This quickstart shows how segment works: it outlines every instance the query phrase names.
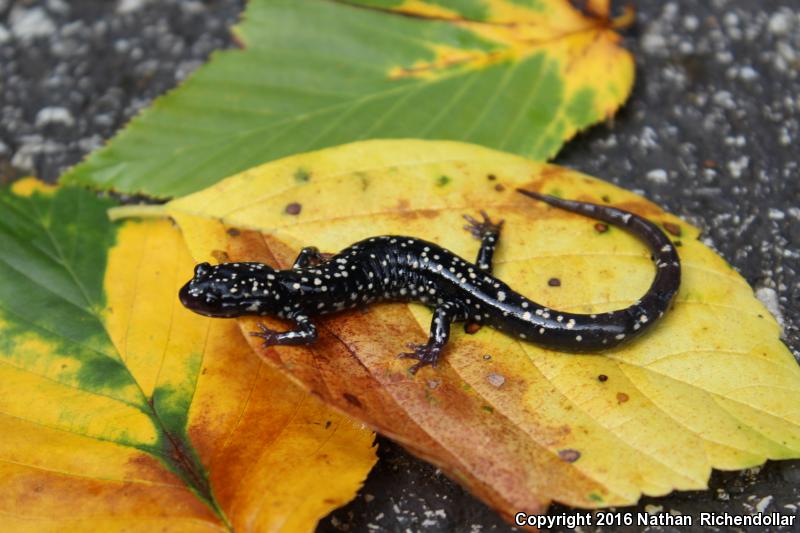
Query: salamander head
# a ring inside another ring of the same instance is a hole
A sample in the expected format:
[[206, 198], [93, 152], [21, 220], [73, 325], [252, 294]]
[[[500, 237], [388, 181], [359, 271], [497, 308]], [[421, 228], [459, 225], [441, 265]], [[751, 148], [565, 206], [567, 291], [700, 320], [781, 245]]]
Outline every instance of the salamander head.
[[228, 318], [251, 314], [271, 314], [273, 306], [277, 306], [275, 291], [280, 289], [277, 283], [273, 284], [275, 270], [268, 266], [260, 263], [225, 263], [213, 266], [208, 263], [201, 263], [194, 268], [194, 277], [181, 288], [179, 295], [181, 303], [190, 310], [206, 316]]

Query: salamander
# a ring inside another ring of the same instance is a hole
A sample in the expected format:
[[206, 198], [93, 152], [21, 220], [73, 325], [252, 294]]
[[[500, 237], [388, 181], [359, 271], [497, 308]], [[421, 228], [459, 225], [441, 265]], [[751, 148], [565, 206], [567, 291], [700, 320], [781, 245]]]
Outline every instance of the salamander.
[[286, 331], [275, 331], [259, 323], [259, 331], [250, 333], [263, 339], [264, 346], [313, 344], [319, 334], [312, 318], [383, 301], [417, 302], [428, 305], [434, 311], [426, 344], [409, 344], [410, 351], [398, 356], [417, 361], [409, 370], [413, 373], [427, 365], [436, 366], [449, 339], [451, 324], [458, 321], [489, 326], [513, 337], [559, 351], [594, 352], [611, 348], [640, 335], [654, 324], [668, 309], [680, 285], [681, 265], [675, 246], [657, 225], [633, 213], [613, 207], [564, 199], [519, 189], [522, 194], [568, 211], [584, 215], [627, 230], [649, 246], [656, 269], [654, 280], [646, 293], [630, 307], [597, 314], [575, 314], [548, 308], [521, 295], [492, 274], [492, 261], [504, 221], [495, 223], [482, 211], [482, 221], [465, 214], [467, 230], [481, 241], [476, 261], [471, 262], [434, 243], [413, 237], [397, 235], [374, 236], [355, 243], [335, 255], [326, 257], [315, 247], [302, 248], [291, 269], [277, 270], [263, 263], [247, 262], [196, 265], [193, 277], [178, 293], [184, 307], [203, 315], [228, 318], [246, 315], [270, 315], [293, 322], [294, 327]]

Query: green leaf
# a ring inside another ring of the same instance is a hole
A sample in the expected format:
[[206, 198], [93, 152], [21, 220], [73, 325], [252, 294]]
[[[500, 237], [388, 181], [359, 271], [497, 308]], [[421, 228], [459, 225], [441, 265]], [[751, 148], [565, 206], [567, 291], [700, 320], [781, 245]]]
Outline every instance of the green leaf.
[[251, 0], [241, 25], [235, 30], [245, 49], [219, 52], [180, 88], [159, 99], [105, 147], [65, 174], [63, 182], [163, 197], [181, 195], [207, 187], [222, 178], [261, 163], [292, 154], [362, 139], [411, 137], [471, 141], [541, 160], [549, 158], [576, 132], [612, 114], [627, 97], [634, 77], [631, 56], [620, 47], [607, 13], [590, 17], [576, 10], [568, 0], [433, 0], [404, 3], [392, 0], [364, 0], [348, 3], [331, 0]]

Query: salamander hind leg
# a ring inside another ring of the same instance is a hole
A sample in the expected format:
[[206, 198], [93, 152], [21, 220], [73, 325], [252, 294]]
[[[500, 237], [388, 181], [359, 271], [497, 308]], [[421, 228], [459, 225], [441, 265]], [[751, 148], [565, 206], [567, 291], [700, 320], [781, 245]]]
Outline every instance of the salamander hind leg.
[[496, 223], [491, 220], [485, 211], [481, 210], [480, 213], [483, 219], [479, 221], [469, 215], [462, 215], [468, 224], [464, 226], [464, 229], [470, 232], [475, 238], [480, 240], [481, 244], [476, 261], [478, 268], [482, 271], [488, 273], [492, 273], [492, 265], [493, 257], [504, 221], [502, 220]]
[[456, 311], [454, 307], [449, 304], [443, 304], [435, 309], [430, 328], [429, 338], [427, 344], [421, 344], [409, 343], [407, 346], [413, 351], [399, 354], [397, 357], [416, 360], [419, 361], [408, 369], [414, 375], [419, 369], [429, 365], [435, 368], [448, 341], [450, 332], [450, 324], [455, 319]]
[[[480, 213], [483, 220], [479, 221], [469, 215], [463, 215], [463, 218], [469, 223], [463, 227], [472, 234], [475, 238], [480, 240], [481, 244], [476, 261], [476, 265], [480, 271], [491, 275], [493, 268], [493, 256], [498, 243], [501, 231], [504, 221], [502, 220], [496, 223], [493, 222], [485, 211], [481, 210]], [[464, 325], [464, 331], [468, 334], [472, 334], [476, 333], [481, 329], [481, 325], [476, 322], [467, 321]]]
[[263, 347], [278, 345], [299, 345], [310, 344], [316, 341], [317, 337], [317, 331], [315, 325], [305, 316], [299, 315], [294, 318], [296, 328], [282, 332], [270, 329], [262, 323], [258, 323], [259, 331], [250, 333], [251, 336], [263, 338]]

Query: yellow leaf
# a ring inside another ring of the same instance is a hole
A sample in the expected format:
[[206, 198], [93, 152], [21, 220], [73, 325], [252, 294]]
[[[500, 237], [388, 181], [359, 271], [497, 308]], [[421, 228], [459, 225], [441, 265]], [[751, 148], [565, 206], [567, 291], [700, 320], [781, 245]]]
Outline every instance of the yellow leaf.
[[[17, 227], [15, 218], [0, 227], [0, 268], [5, 278], [0, 284], [0, 467], [0, 513], [6, 531], [156, 530], [179, 531], [312, 531], [320, 518], [351, 499], [374, 463], [373, 434], [312, 397], [253, 355], [235, 322], [211, 320], [186, 311], [177, 300], [177, 290], [194, 264], [178, 231], [166, 221], [113, 225], [103, 219], [108, 205], [86, 190], [44, 188], [29, 180], [0, 195], [9, 213], [30, 225]], [[72, 224], [72, 241], [55, 233]], [[75, 214], [99, 213], [93, 224]], [[11, 298], [19, 287], [25, 287], [25, 300]], [[66, 320], [75, 320], [71, 327], [59, 329]]]
[[[431, 312], [420, 305], [383, 304], [317, 319], [321, 338], [310, 348], [252, 346], [261, 354], [332, 405], [364, 421], [450, 473], [506, 516], [520, 510], [543, 512], [550, 500], [587, 508], [635, 503], [641, 494], [662, 495], [674, 489], [703, 489], [712, 468], [746, 468], [770, 459], [800, 457], [800, 369], [779, 338], [779, 325], [753, 296], [749, 285], [719, 257], [697, 240], [699, 230], [632, 193], [586, 175], [472, 145], [409, 140], [363, 142], [287, 158], [243, 172], [208, 189], [174, 201], [165, 207], [180, 224], [198, 260], [212, 256], [233, 261], [256, 260], [287, 269], [303, 245], [334, 253], [360, 239], [380, 234], [399, 233], [431, 240], [471, 260], [479, 245], [462, 227], [461, 215], [483, 209], [506, 222], [495, 259], [496, 275], [527, 296], [551, 308], [592, 314], [630, 305], [646, 291], [654, 274], [649, 250], [620, 228], [597, 229], [596, 221], [549, 207], [514, 192], [516, 187], [622, 207], [666, 227], [678, 249], [683, 267], [683, 281], [673, 309], [644, 336], [600, 355], [580, 355], [550, 351], [485, 328], [471, 336], [457, 328], [438, 370], [426, 368], [414, 377], [405, 372], [409, 363], [395, 358], [407, 342], [426, 338]], [[249, 317], [239, 320], [244, 332], [254, 331], [257, 320]], [[265, 318], [268, 325], [280, 328], [281, 322]], [[560, 287], [547, 282], [558, 277]], [[210, 234], [207, 221], [218, 229]], [[294, 179], [302, 169], [305, 180]]]

